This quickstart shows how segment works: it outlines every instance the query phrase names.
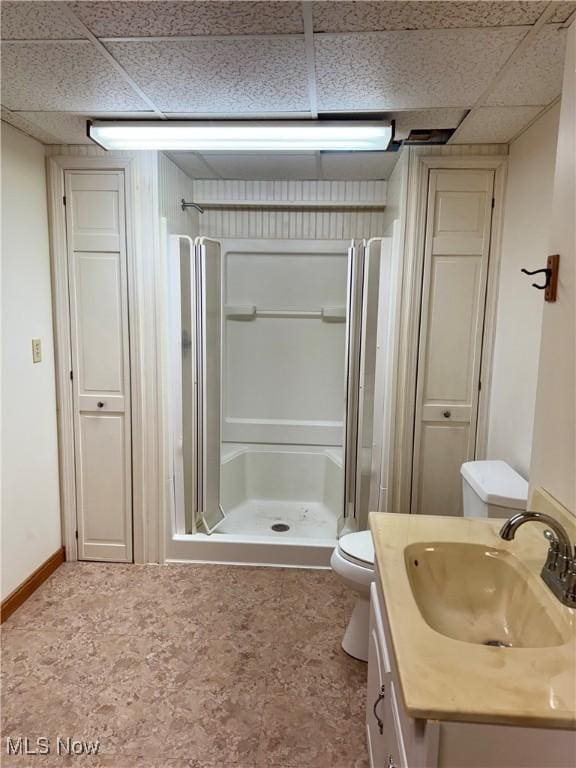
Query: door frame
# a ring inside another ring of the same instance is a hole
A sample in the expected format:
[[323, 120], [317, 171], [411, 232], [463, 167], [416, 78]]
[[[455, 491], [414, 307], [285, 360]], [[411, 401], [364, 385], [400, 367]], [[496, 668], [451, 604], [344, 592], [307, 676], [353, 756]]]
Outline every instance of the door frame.
[[157, 294], [154, 284], [154, 268], [159, 240], [158, 203], [154, 175], [157, 171], [156, 153], [143, 152], [138, 154], [123, 153], [112, 156], [94, 156], [60, 155], [47, 157], [47, 177], [56, 369], [56, 395], [58, 427], [62, 533], [67, 561], [78, 560], [73, 394], [71, 379], [71, 334], [64, 177], [67, 170], [104, 171], [122, 171], [125, 179], [126, 241], [130, 370], [130, 394], [132, 406], [132, 480], [133, 558], [135, 563], [157, 562], [159, 555], [158, 511], [161, 505], [158, 447], [158, 395], [156, 361], [156, 326]]
[[482, 385], [479, 395], [475, 452], [476, 460], [486, 457], [488, 424], [500, 265], [504, 199], [508, 153], [479, 156], [480, 148], [476, 146], [452, 148], [466, 152], [457, 156], [430, 155], [427, 148], [411, 148], [409, 160], [407, 214], [404, 249], [404, 271], [402, 281], [402, 309], [401, 313], [398, 381], [396, 410], [398, 422], [395, 444], [395, 473], [393, 489], [393, 506], [391, 511], [408, 513], [411, 509], [412, 465], [414, 446], [418, 349], [420, 328], [429, 178], [431, 170], [475, 170], [482, 169], [494, 171], [494, 204], [490, 237], [484, 328], [481, 350], [480, 378]]

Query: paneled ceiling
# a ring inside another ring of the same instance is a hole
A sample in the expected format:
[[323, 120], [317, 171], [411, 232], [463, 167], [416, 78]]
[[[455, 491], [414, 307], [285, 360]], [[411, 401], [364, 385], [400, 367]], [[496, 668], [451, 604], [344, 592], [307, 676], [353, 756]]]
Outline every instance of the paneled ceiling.
[[[62, 2], [29, 0], [2, 0], [2, 118], [45, 143], [86, 144], [85, 119], [92, 117], [182, 118], [189, 117], [314, 117], [321, 113], [379, 112], [396, 121], [397, 134], [402, 139], [413, 129], [457, 128], [451, 143], [509, 142], [560, 96], [565, 30], [576, 11], [576, 2], [422, 0], [383, 2], [282, 2], [135, 0]], [[378, 155], [228, 156], [173, 153], [174, 160], [196, 177], [214, 178], [387, 178], [394, 158]]]

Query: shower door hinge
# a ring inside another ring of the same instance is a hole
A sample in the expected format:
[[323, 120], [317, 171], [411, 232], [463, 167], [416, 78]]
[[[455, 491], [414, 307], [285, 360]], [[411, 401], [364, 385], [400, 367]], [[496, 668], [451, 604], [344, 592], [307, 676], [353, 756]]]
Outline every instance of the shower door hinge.
[[75, 537], [77, 541], [78, 539], [78, 530], [75, 531]]
[[72, 382], [73, 379], [73, 372], [71, 369], [69, 377]]
[[63, 205], [66, 206], [66, 196], [64, 195], [62, 199]]
[[492, 209], [495, 207], [495, 199], [493, 196], [492, 199], [491, 205]]

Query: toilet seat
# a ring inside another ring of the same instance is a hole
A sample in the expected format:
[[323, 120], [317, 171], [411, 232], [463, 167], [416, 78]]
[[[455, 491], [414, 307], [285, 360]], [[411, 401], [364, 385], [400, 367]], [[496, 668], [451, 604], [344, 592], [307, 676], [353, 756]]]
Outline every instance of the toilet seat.
[[363, 567], [369, 570], [374, 570], [374, 561], [375, 559], [373, 542], [371, 532], [368, 530], [364, 531], [347, 534], [340, 538], [338, 542], [338, 553], [345, 559], [357, 566]]

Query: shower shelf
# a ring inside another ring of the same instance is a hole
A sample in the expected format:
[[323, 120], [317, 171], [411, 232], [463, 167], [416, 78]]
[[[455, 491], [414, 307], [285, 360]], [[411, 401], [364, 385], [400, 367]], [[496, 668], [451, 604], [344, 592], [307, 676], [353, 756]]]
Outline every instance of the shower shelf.
[[312, 319], [320, 319], [326, 322], [345, 322], [346, 318], [346, 308], [343, 306], [329, 306], [323, 307], [318, 310], [312, 310], [266, 309], [260, 309], [253, 305], [226, 305], [224, 309], [225, 318], [229, 320], [248, 321], [256, 319], [257, 317], [266, 318], [289, 318]]

